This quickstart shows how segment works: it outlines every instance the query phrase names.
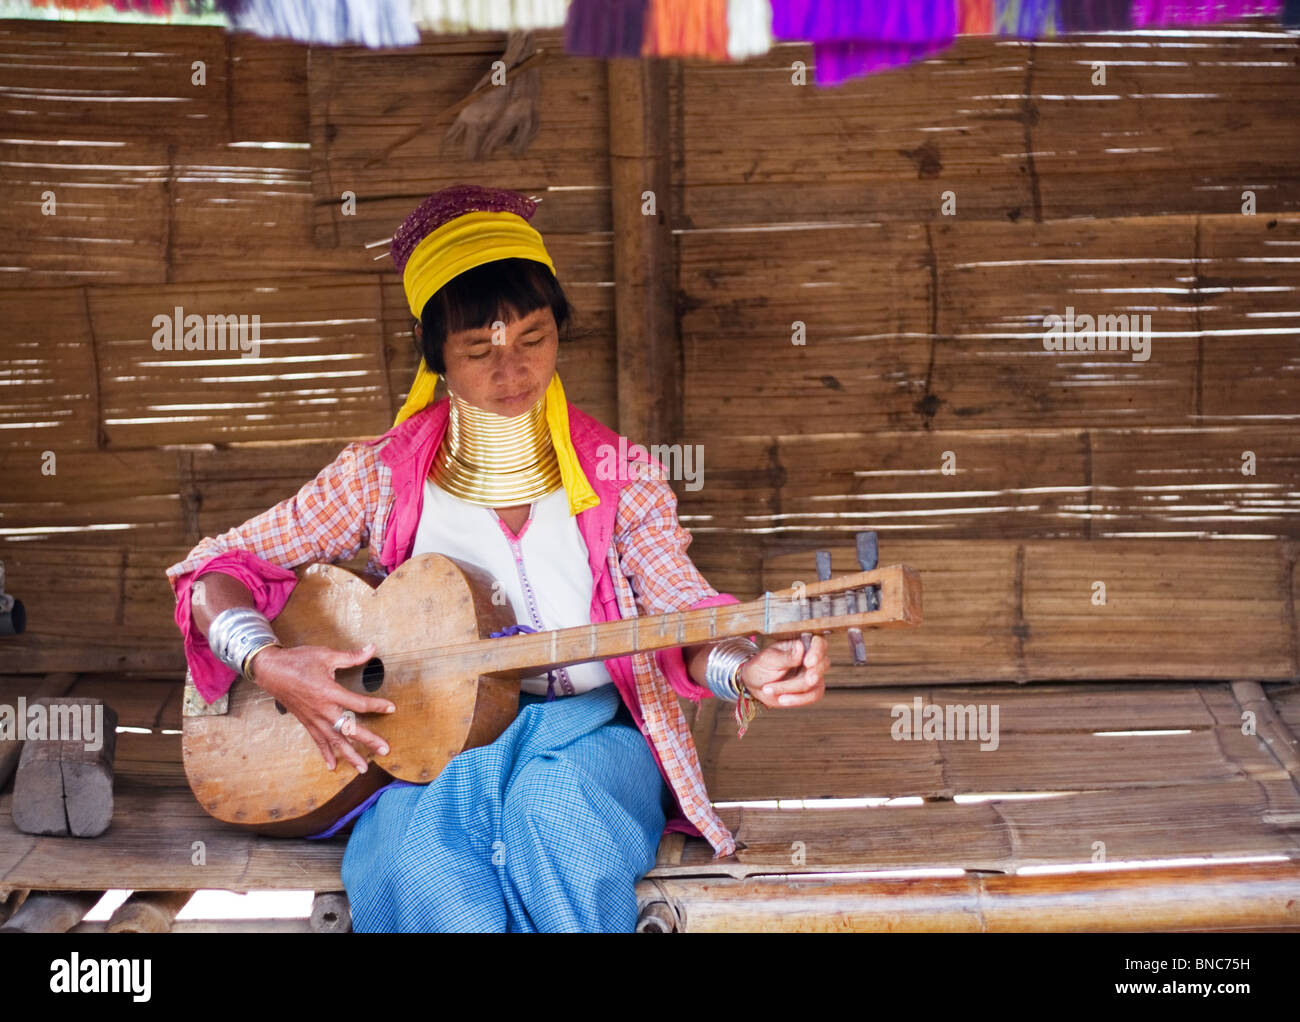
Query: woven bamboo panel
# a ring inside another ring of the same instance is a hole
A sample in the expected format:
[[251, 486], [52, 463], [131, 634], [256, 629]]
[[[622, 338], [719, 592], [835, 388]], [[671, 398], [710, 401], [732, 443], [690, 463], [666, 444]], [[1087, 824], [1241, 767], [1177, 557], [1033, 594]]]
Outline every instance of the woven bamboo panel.
[[[382, 313], [378, 281], [373, 275], [327, 276], [264, 281], [254, 292], [239, 284], [174, 285], [163, 288], [118, 288], [90, 293], [90, 306], [101, 374], [104, 428], [109, 445], [125, 447], [317, 437], [351, 437], [382, 432], [390, 423], [391, 397], [388, 391], [382, 340]], [[260, 355], [245, 358], [240, 351], [156, 351], [152, 343], [154, 315], [172, 316], [177, 305], [187, 314], [260, 316]]]
[[[538, 47], [548, 52], [541, 66], [540, 129], [523, 155], [502, 152], [472, 163], [456, 147], [443, 148], [442, 139], [454, 118], [438, 115], [466, 97], [504, 51], [505, 35], [467, 35], [453, 41], [431, 38], [421, 45], [379, 52], [355, 48], [315, 48], [308, 69], [317, 244], [349, 246], [387, 237], [420, 197], [459, 182], [482, 182], [544, 197], [532, 222], [547, 238], [553, 233], [604, 232], [610, 230], [605, 76], [603, 62], [564, 55], [559, 31], [536, 33]], [[357, 216], [341, 216], [341, 196], [346, 189], [358, 197]], [[416, 137], [388, 152], [402, 137], [419, 127]]]
[[[1300, 413], [1300, 305], [1296, 266], [1300, 264], [1300, 219], [1269, 211], [1262, 200], [1257, 215], [1203, 219], [1198, 240], [1197, 282], [1208, 292], [1198, 315], [1204, 366], [1200, 414], [1206, 422], [1230, 421], [1247, 408], [1258, 422], [1294, 422]], [[1294, 139], [1299, 133], [1293, 115], [1291, 126]]]
[[25, 634], [4, 639], [3, 664], [7, 671], [28, 673], [67, 670], [112, 671], [148, 670], [184, 673], [185, 660], [174, 618], [175, 601], [164, 571], [183, 557], [190, 546], [136, 549], [85, 545], [67, 546], [43, 543], [13, 543], [5, 548], [6, 590], [24, 601], [29, 624]]
[[[823, 90], [813, 85], [811, 46], [785, 43], [733, 67], [687, 62], [673, 95], [683, 124], [674, 157], [681, 163], [679, 227], [702, 230], [754, 224], [929, 220], [938, 210], [943, 190], [956, 190], [963, 216], [1004, 218], [1012, 210], [1029, 210], [1033, 198], [1023, 166], [1014, 157], [1024, 146], [1022, 91], [1026, 75], [1024, 53], [986, 40], [967, 38], [927, 61]], [[792, 65], [798, 59], [808, 68], [806, 86], [792, 83]]]
[[54, 449], [51, 462], [37, 449], [13, 449], [0, 453], [0, 475], [9, 483], [0, 494], [0, 535], [7, 540], [26, 541], [43, 536], [61, 542], [119, 545], [126, 541], [160, 544], [185, 541], [185, 512], [179, 492], [182, 470], [189, 456], [177, 451], [151, 450], [115, 452]]
[[[696, 232], [679, 236], [679, 260], [683, 308], [681, 327], [685, 363], [684, 404], [686, 436], [707, 431], [744, 434], [847, 432], [870, 428], [911, 428], [924, 421], [916, 406], [923, 396], [934, 326], [931, 271], [926, 266], [926, 229], [918, 225], [891, 224], [847, 227], [826, 226], [769, 232]], [[805, 337], [796, 336], [797, 323], [804, 323]]]
[[[1296, 143], [1295, 110], [1300, 90], [1294, 71], [1300, 40], [1273, 22], [1252, 19], [1235, 26], [1212, 26], [1202, 31], [1173, 30], [1134, 37], [1098, 36], [1047, 40], [1018, 48], [1029, 51], [1033, 118], [1025, 139], [1041, 197], [1043, 218], [1182, 213], [1239, 213], [1244, 189], [1256, 190], [1261, 209], [1296, 212], [1300, 207], [1300, 184], [1290, 166]], [[1094, 62], [1107, 63], [1105, 85], [1092, 85]]]
[[[171, 211], [168, 188], [174, 173], [167, 146], [147, 139], [132, 139], [126, 142], [59, 140], [55, 138], [0, 142], [0, 184], [11, 198], [0, 221], [0, 254], [6, 272], [5, 287], [71, 286], [88, 282], [119, 283], [161, 282], [166, 279], [168, 224]], [[52, 321], [35, 333], [35, 337], [55, 336]], [[34, 304], [40, 296], [28, 294], [28, 301]]]
[[[1296, 607], [1289, 585], [1295, 552], [1287, 542], [1189, 543], [1182, 541], [896, 541], [881, 544], [881, 564], [909, 563], [921, 573], [925, 620], [915, 628], [875, 631], [867, 637], [868, 666], [852, 667], [843, 635], [829, 639], [832, 658], [827, 684], [855, 686], [996, 680], [1234, 678], [1293, 680], [1299, 678]], [[763, 564], [762, 589], [774, 591], [816, 578], [812, 551], [768, 557]], [[859, 571], [852, 547], [830, 545], [833, 575]], [[1094, 604], [1099, 582], [1104, 584], [1105, 604]]]
[[[1175, 218], [1009, 224], [966, 222], [937, 225], [878, 225], [687, 233], [680, 242], [686, 389], [686, 431], [769, 435], [893, 428], [1044, 428], [1182, 425], [1294, 421], [1296, 404], [1289, 380], [1295, 376], [1296, 263], [1286, 260], [1300, 233], [1300, 218], [1272, 221], [1227, 214], [1217, 218]], [[1127, 349], [1090, 352], [1044, 350], [1044, 318], [1074, 315], [1151, 317], [1149, 358]], [[1219, 255], [1207, 263], [1197, 255], [1201, 234], [1212, 230]], [[1268, 304], [1257, 310], [1249, 305], [1259, 288], [1269, 288]], [[806, 324], [806, 336], [792, 340], [795, 323]]]
[[32, 464], [38, 468], [36, 452], [53, 449], [66, 450], [98, 446], [100, 411], [96, 358], [84, 295], [64, 288], [0, 292], [0, 315], [7, 327], [0, 334], [0, 378], [6, 383], [0, 396], [0, 446], [26, 448], [33, 456]]
[[[311, 170], [307, 144], [160, 144], [148, 140], [128, 139], [118, 143], [41, 140], [1, 146], [8, 158], [0, 163], [0, 182], [16, 195], [0, 233], [11, 286], [20, 280], [26, 286], [237, 280], [327, 272], [373, 273], [388, 246], [317, 249], [312, 242]], [[49, 190], [56, 199], [55, 215], [43, 214], [43, 193]]]
[[[0, 118], [9, 124], [22, 124], [25, 138], [120, 140], [129, 137], [162, 141], [231, 141], [231, 128], [226, 31], [218, 26], [119, 25], [93, 22], [44, 22], [21, 20], [0, 22], [4, 54], [0, 64]], [[192, 84], [195, 60], [205, 64], [206, 85]], [[244, 54], [256, 54], [256, 47], [243, 49]]]
[[[787, 712], [769, 712], [740, 740], [732, 716], [704, 702], [695, 728], [696, 741], [711, 797], [720, 802], [781, 799], [942, 798], [989, 792], [1023, 793], [1157, 787], [1225, 782], [1246, 776], [1265, 782], [1287, 777], [1254, 736], [1243, 735], [1241, 711], [1227, 686], [1147, 685], [1132, 684], [979, 688], [834, 689], [816, 705]], [[921, 707], [983, 707], [986, 733], [967, 730], [965, 741], [895, 738], [897, 722], [911, 719], [919, 698]], [[996, 729], [996, 742], [985, 739]]]
[[[791, 84], [792, 62], [812, 63], [810, 46], [785, 44], [735, 67], [687, 63], [677, 92], [684, 122], [676, 158], [682, 163], [682, 228], [695, 229], [817, 221], [938, 220], [943, 191], [955, 192], [958, 218], [1015, 220], [1235, 211], [1243, 188], [1255, 188], [1269, 210], [1300, 210], [1300, 187], [1290, 169], [1298, 84], [1292, 71], [1298, 43], [1274, 24], [1255, 24], [1238, 36], [1226, 28], [1128, 37], [1083, 37], [1035, 42], [968, 37], [922, 63], [848, 82], [829, 90]], [[1108, 62], [1106, 86], [1092, 86], [1093, 61]]]
[[1158, 533], [1189, 537], [1215, 535], [1294, 536], [1300, 507], [1300, 440], [1290, 428], [1258, 427], [1208, 429], [1047, 431], [888, 431], [800, 436], [688, 436], [703, 449], [702, 485], [694, 491], [679, 483], [679, 516], [704, 551], [719, 534], [749, 536], [755, 543], [828, 542], [868, 527], [890, 537], [933, 538], [1002, 536], [1099, 538]]

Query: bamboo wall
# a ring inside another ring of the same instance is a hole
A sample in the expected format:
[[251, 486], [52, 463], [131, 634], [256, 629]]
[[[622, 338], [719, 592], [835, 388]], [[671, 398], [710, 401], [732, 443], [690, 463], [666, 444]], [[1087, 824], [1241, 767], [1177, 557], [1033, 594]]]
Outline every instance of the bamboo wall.
[[[1261, 22], [1233, 30], [1026, 42], [967, 38], [932, 61], [828, 90], [790, 85], [790, 63], [811, 51], [790, 45], [742, 65], [670, 64], [667, 104], [672, 190], [662, 203], [673, 229], [684, 402], [682, 436], [635, 439], [704, 445], [705, 486], [681, 493], [680, 517], [696, 537], [691, 553], [717, 588], [746, 597], [787, 583], [813, 547], [877, 528], [886, 564], [908, 557], [934, 573], [969, 539], [1004, 541], [970, 569], [997, 562], [1004, 630], [987, 651], [988, 677], [1025, 678], [1023, 589], [1003, 569], [1030, 550], [1037, 566], [1079, 554], [1025, 546], [1039, 540], [1132, 539], [1158, 572], [1170, 540], [1243, 539], [1241, 585], [1215, 578], [1217, 597], [1252, 601], [1236, 649], [1270, 677], [1295, 677], [1300, 437], [1300, 177], [1293, 168], [1300, 138], [1300, 40]], [[201, 537], [222, 531], [294, 492], [350, 440], [387, 429], [415, 368], [406, 305], [385, 251], [393, 229], [422, 196], [448, 184], [473, 180], [545, 196], [536, 218], [578, 311], [577, 331], [558, 366], [571, 399], [611, 425], [618, 410], [607, 75], [601, 62], [563, 56], [557, 33], [544, 36], [542, 129], [527, 154], [471, 164], [439, 147], [447, 117], [390, 152], [401, 136], [463, 98], [502, 49], [501, 36], [435, 37], [411, 50], [308, 49], [204, 28], [0, 22], [0, 182], [5, 192], [0, 332], [0, 558], [29, 615], [29, 635], [4, 642], [9, 671], [175, 671], [183, 667], [163, 570]], [[213, 361], [151, 350], [152, 316], [185, 310], [261, 315], [263, 359]], [[1151, 313], [1152, 358], [1044, 352], [1041, 318], [1070, 306], [1091, 314]], [[1062, 663], [1088, 649], [1083, 625], [1053, 655]], [[970, 650], [956, 646], [942, 676], [956, 681]], [[961, 607], [962, 590], [933, 589], [942, 606]], [[1177, 585], [1206, 584], [1184, 559]], [[40, 215], [44, 190], [56, 192], [59, 215]], [[1096, 60], [1109, 62], [1104, 88], [1089, 81]], [[193, 61], [205, 61], [207, 85], [191, 85]], [[1241, 214], [1244, 190], [1256, 193], [1257, 215]], [[1256, 475], [1242, 475], [1242, 451], [1255, 452]], [[792, 322], [806, 323], [806, 344], [791, 344]], [[357, 194], [356, 215], [340, 212], [345, 190]], [[943, 192], [954, 192], [956, 216], [940, 213]], [[44, 451], [56, 453], [56, 474], [41, 473]]]

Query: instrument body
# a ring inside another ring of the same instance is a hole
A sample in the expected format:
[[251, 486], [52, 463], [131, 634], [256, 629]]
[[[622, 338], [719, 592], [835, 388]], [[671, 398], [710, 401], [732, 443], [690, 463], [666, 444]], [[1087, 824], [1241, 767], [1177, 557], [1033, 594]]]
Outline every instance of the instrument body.
[[365, 715], [364, 726], [385, 739], [391, 752], [385, 757], [356, 745], [372, 762], [364, 775], [342, 758], [331, 772], [306, 729], [259, 687], [239, 677], [231, 687], [226, 714], [184, 717], [182, 747], [187, 780], [203, 808], [218, 819], [269, 834], [300, 837], [324, 829], [391, 779], [429, 783], [460, 751], [493, 742], [518, 714], [519, 672], [478, 673], [472, 664], [441, 663], [422, 655], [435, 647], [481, 638], [515, 623], [512, 607], [492, 602], [494, 580], [479, 568], [443, 555], [422, 555], [402, 564], [377, 587], [344, 568], [318, 563], [299, 570], [299, 582], [272, 626], [284, 646], [317, 645], [342, 650], [359, 649], [371, 641], [382, 668], [382, 682], [371, 692], [363, 682], [364, 666], [338, 671], [335, 680], [350, 691], [389, 698], [399, 709], [396, 713]]

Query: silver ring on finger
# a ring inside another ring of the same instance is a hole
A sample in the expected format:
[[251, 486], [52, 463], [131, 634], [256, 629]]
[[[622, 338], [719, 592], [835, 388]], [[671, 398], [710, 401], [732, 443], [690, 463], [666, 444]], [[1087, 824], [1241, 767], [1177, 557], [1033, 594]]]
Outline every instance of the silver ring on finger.
[[350, 735], [354, 733], [356, 728], [356, 716], [355, 712], [349, 709], [344, 711], [333, 724], [333, 730], [338, 733], [345, 735]]

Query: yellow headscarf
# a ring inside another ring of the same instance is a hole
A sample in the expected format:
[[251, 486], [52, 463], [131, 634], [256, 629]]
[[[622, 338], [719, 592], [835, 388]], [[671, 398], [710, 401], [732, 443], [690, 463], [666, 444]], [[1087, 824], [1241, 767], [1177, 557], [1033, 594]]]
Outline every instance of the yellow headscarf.
[[[429, 233], [412, 251], [403, 270], [403, 285], [413, 317], [419, 320], [425, 304], [446, 283], [472, 267], [507, 258], [527, 258], [546, 264], [554, 274], [555, 268], [536, 229], [516, 213], [475, 210], [458, 216]], [[566, 398], [557, 372], [553, 375], [545, 395], [545, 412], [572, 516], [600, 502], [582, 470], [571, 440]], [[394, 427], [432, 402], [438, 378], [422, 359], [412, 386], [394, 422]]]

